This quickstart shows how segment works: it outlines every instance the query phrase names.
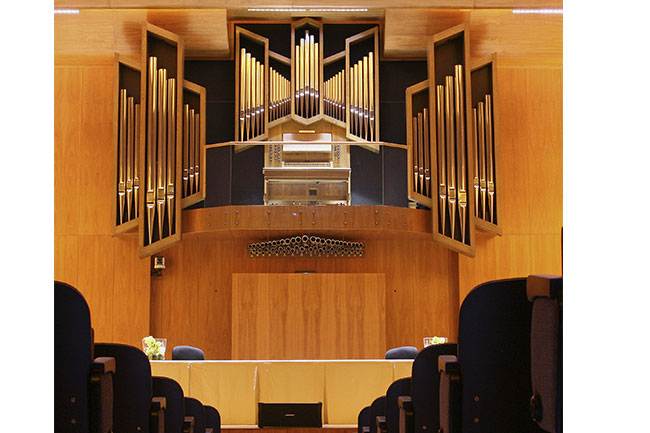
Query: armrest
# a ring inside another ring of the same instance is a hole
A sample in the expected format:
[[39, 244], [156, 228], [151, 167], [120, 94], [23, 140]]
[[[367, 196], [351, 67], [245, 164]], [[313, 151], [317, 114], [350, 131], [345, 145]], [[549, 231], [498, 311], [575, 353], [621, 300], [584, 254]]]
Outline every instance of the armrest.
[[412, 400], [410, 396], [398, 396], [399, 418], [399, 433], [413, 433], [414, 429], [414, 412]]
[[440, 390], [439, 399], [440, 421], [440, 433], [461, 433], [461, 426], [462, 370], [456, 356], [450, 355], [442, 355], [438, 357], [438, 369], [440, 373]]
[[164, 414], [166, 407], [166, 397], [153, 397], [150, 409], [150, 433], [164, 433]]
[[386, 420], [385, 416], [377, 416], [376, 419], [376, 432], [379, 433], [386, 433], [388, 432]]
[[370, 433], [370, 427], [368, 426], [362, 426], [362, 432], [365, 433]]
[[98, 375], [110, 373], [115, 373], [115, 369], [116, 363], [115, 358], [111, 357], [99, 357], [95, 358], [90, 367], [91, 373], [91, 378], [94, 374]]
[[529, 275], [527, 278], [526, 287], [528, 299], [532, 301], [537, 297], [541, 297], [558, 298], [561, 294], [563, 286], [563, 277], [555, 275]]
[[115, 372], [116, 362], [114, 357], [99, 357], [94, 359], [90, 366], [90, 372], [88, 392], [89, 414], [89, 431], [92, 433], [107, 433], [113, 431], [113, 375]]
[[214, 433], [214, 432], [213, 428], [206, 428], [206, 433]]
[[184, 417], [183, 426], [183, 433], [193, 433], [194, 429], [194, 417], [188, 416], [190, 417]]

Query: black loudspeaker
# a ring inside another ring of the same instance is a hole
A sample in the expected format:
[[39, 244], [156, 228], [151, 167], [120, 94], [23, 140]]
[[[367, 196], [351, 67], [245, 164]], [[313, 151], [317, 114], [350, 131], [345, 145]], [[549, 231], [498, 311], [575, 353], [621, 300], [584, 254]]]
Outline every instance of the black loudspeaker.
[[311, 427], [318, 428], [322, 428], [322, 402], [314, 403], [259, 403], [258, 404], [258, 428], [269, 427], [298, 427], [307, 428]]

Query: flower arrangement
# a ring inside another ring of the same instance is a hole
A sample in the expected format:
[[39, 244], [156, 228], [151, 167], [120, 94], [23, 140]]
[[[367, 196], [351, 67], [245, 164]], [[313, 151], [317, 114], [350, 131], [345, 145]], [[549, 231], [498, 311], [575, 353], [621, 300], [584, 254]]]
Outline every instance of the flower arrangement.
[[166, 339], [161, 338], [157, 339], [152, 336], [147, 337], [143, 338], [142, 342], [143, 344], [143, 350], [144, 352], [150, 360], [165, 360]]
[[424, 347], [431, 345], [439, 344], [443, 344], [448, 342], [448, 338], [446, 337], [441, 337], [435, 336], [433, 337], [425, 337], [424, 340]]

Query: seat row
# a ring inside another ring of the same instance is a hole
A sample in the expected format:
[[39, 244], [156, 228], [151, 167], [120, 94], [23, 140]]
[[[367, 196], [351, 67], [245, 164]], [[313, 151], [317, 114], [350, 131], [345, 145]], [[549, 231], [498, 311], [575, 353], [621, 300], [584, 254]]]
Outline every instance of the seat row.
[[418, 353], [413, 362], [411, 376], [397, 380], [388, 387], [385, 395], [378, 397], [358, 414], [358, 433], [510, 433], [562, 432], [562, 276], [532, 275], [527, 278], [519, 278], [487, 282], [476, 287], [467, 295], [460, 309], [458, 329], [458, 342], [428, 346]]
[[171, 378], [152, 376], [149, 358], [139, 349], [130, 345], [94, 343], [89, 308], [82, 294], [75, 288], [65, 283], [54, 282], [55, 354], [54, 358], [55, 378], [55, 431], [75, 433], [128, 433], [132, 432], [151, 433], [219, 433], [221, 424], [219, 412], [212, 406], [203, 405], [199, 400], [185, 396], [179, 383]]

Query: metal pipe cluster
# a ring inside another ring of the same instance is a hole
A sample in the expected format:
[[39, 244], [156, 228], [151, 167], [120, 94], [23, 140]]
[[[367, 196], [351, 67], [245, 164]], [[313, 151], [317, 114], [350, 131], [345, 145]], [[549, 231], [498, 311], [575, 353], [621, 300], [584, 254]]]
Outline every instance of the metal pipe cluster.
[[117, 224], [122, 224], [138, 217], [139, 192], [140, 182], [138, 168], [140, 145], [140, 104], [134, 104], [134, 96], [128, 96], [126, 89], [120, 89], [119, 95], [118, 138], [118, 189], [117, 196], [119, 213]]
[[290, 114], [290, 104], [291, 100], [290, 91], [290, 81], [283, 76], [271, 67], [269, 69], [269, 121], [274, 121]]
[[484, 102], [478, 103], [476, 108], [473, 108], [473, 127], [474, 167], [475, 215], [480, 218], [489, 222], [496, 224], [495, 205], [495, 195], [496, 191], [494, 173], [493, 119], [492, 100], [492, 95], [486, 94]]
[[375, 141], [375, 114], [374, 55], [371, 51], [354, 65], [350, 68], [348, 77], [350, 88], [350, 132], [356, 136], [369, 141]]
[[[444, 85], [436, 85], [436, 105], [437, 153], [439, 192], [439, 204], [438, 208], [440, 221], [439, 229], [442, 234], [455, 239], [458, 232], [460, 241], [465, 243], [466, 237], [467, 205], [466, 164], [464, 90], [463, 65], [455, 65], [454, 76], [446, 76]], [[447, 220], [449, 220], [449, 231], [447, 231]], [[457, 215], [459, 225], [456, 224]]]
[[305, 235], [263, 242], [248, 244], [249, 257], [284, 257], [288, 256], [295, 257], [297, 256], [302, 257], [306, 256], [313, 257], [363, 257], [365, 245], [363, 243], [321, 238], [316, 236], [309, 236]]
[[345, 75], [343, 70], [333, 76], [324, 83], [324, 96], [323, 100], [324, 106], [324, 114], [345, 123]]
[[184, 104], [183, 109], [183, 148], [182, 152], [183, 162], [183, 169], [182, 173], [183, 183], [183, 197], [188, 197], [200, 190], [200, 175], [199, 171], [201, 154], [200, 150], [201, 146], [201, 115], [194, 108], [190, 108], [189, 104]]
[[294, 87], [295, 93], [295, 113], [304, 118], [310, 118], [319, 114], [320, 94], [320, 54], [319, 43], [314, 41], [314, 34], [310, 35], [306, 29], [304, 38], [300, 38], [299, 44], [295, 45], [295, 83]]
[[239, 140], [241, 141], [253, 139], [263, 134], [265, 130], [264, 107], [264, 82], [265, 66], [242, 47], [240, 55], [239, 88]]
[[156, 56], [151, 56], [148, 63], [147, 106], [146, 192], [147, 225], [148, 244], [174, 233], [175, 199], [174, 184], [175, 180], [176, 136], [176, 78], [167, 78], [168, 72], [165, 68], [158, 68]]
[[429, 139], [429, 110], [425, 107], [422, 112], [417, 113], [412, 119], [412, 143], [413, 147], [411, 152], [414, 178], [413, 189], [416, 192], [431, 198], [430, 150]]

